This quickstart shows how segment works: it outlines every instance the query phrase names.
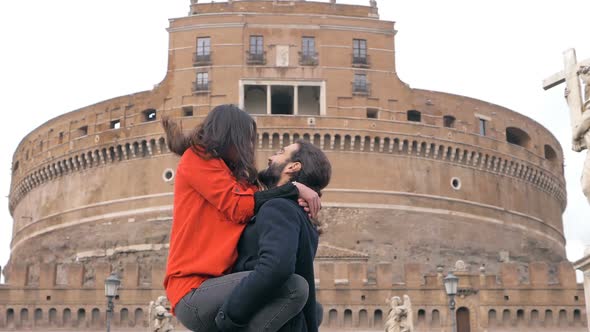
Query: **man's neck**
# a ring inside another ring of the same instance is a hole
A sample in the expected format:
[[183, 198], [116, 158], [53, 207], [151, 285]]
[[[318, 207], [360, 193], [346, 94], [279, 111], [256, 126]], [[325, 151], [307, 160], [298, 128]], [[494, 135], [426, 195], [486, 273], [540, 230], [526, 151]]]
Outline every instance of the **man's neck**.
[[277, 183], [277, 187], [281, 186], [285, 184], [286, 184], [291, 181], [291, 178], [287, 175], [283, 174], [280, 179]]

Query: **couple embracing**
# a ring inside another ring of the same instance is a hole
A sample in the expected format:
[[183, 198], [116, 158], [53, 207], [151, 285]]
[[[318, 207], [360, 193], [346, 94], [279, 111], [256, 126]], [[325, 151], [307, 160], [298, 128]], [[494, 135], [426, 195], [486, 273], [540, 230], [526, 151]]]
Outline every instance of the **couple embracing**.
[[255, 169], [255, 142], [257, 135], [256, 124], [250, 115], [233, 105], [222, 105], [214, 108], [200, 125], [186, 136], [172, 120], [164, 119], [162, 123], [166, 132], [169, 148], [181, 157], [177, 169], [174, 187], [173, 219], [167, 268], [164, 286], [174, 314], [183, 325], [193, 331], [298, 331], [317, 332], [322, 316], [321, 306], [316, 302], [313, 263], [318, 244], [319, 226], [315, 218], [320, 209], [321, 190], [328, 185], [331, 175], [331, 165], [325, 154], [318, 148], [308, 142], [301, 140], [282, 148], [269, 158], [267, 168], [259, 172]]

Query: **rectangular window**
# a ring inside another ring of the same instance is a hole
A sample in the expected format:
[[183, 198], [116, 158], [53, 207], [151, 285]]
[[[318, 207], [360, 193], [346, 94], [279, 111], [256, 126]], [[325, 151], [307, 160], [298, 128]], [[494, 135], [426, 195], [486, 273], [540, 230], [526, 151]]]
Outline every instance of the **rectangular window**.
[[210, 55], [210, 50], [211, 52], [210, 45], [210, 37], [199, 37], [201, 38], [197, 38], [197, 56], [206, 56]]
[[303, 56], [310, 57], [315, 57], [316, 54], [315, 49], [315, 37], [303, 37], [302, 40], [302, 50]]
[[264, 51], [264, 43], [263, 36], [256, 36], [252, 35], [254, 36], [250, 36], [250, 54], [253, 55], [262, 55]]
[[120, 120], [114, 120], [110, 122], [110, 129], [119, 129], [120, 127]]
[[487, 123], [485, 122], [488, 122], [484, 119], [479, 118], [479, 131], [480, 135], [485, 136], [486, 136]]
[[209, 81], [208, 72], [200, 72], [198, 73], [197, 74], [197, 79], [195, 83], [195, 91], [208, 91], [209, 89]]
[[367, 78], [366, 74], [355, 74], [354, 78], [353, 87], [353, 91], [355, 92], [359, 92], [364, 93], [368, 92], [368, 85]]
[[60, 132], [59, 134], [58, 143], [61, 144], [63, 143], [64, 136], [64, 132]]
[[186, 106], [182, 107], [182, 112], [184, 117], [189, 117], [193, 116], [193, 107], [191, 106]]
[[366, 113], [367, 118], [377, 119], [378, 117], [379, 111], [378, 109], [368, 108], [367, 109], [367, 115]]
[[88, 126], [83, 126], [79, 128], [78, 129], [78, 137], [80, 137], [88, 135]]
[[[367, 54], [367, 44], [366, 40], [362, 39], [354, 39], [353, 42], [353, 54], [354, 60], [358, 60], [358, 63], [364, 63], [366, 62]], [[354, 62], [357, 63], [357, 61]]]

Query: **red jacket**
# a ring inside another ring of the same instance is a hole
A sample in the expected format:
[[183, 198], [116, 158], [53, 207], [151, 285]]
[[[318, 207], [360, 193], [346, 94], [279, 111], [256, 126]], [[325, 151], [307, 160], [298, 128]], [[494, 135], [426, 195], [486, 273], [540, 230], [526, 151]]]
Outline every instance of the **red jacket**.
[[223, 159], [214, 158], [207, 160], [200, 157], [192, 149], [188, 149], [181, 158], [177, 168], [174, 189], [173, 220], [170, 241], [170, 245], [164, 286], [173, 311], [177, 303], [192, 289], [197, 288], [207, 279], [222, 276], [230, 270], [237, 258], [237, 244], [244, 228], [254, 213], [254, 193], [257, 187], [238, 183]]

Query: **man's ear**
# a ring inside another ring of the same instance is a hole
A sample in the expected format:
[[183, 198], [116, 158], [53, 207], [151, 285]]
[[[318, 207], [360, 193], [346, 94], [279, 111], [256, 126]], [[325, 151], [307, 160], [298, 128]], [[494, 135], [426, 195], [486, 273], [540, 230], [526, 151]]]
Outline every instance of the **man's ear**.
[[297, 173], [297, 172], [301, 171], [302, 167], [302, 166], [301, 162], [297, 161], [296, 162], [292, 162], [287, 165], [286, 169], [285, 169], [287, 174]]

